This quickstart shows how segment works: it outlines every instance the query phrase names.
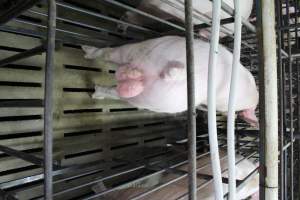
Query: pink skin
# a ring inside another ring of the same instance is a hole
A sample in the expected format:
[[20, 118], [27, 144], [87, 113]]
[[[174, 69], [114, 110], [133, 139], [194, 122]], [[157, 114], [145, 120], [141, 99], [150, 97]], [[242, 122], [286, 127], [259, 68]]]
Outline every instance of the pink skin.
[[255, 114], [255, 109], [253, 108], [249, 108], [251, 109], [247, 109], [239, 112], [238, 114], [240, 118], [247, 122], [252, 126], [258, 128], [259, 126], [258, 120]]
[[[116, 72], [117, 86], [116, 90], [117, 90], [119, 96], [123, 98], [131, 98], [137, 96], [143, 92], [144, 90], [144, 75], [143, 71], [139, 68], [132, 64], [125, 64], [127, 65], [120, 66]], [[258, 128], [258, 120], [255, 114], [255, 108], [251, 108], [239, 112], [238, 115], [240, 118], [247, 122], [252, 126]], [[170, 69], [166, 68], [159, 74], [159, 78], [164, 79], [171, 74], [168, 74]], [[172, 68], [181, 68], [182, 66], [174, 61]]]
[[116, 90], [117, 90], [119, 96], [125, 98], [131, 98], [136, 96], [143, 92], [144, 88], [143, 76], [143, 72], [139, 69], [130, 64], [119, 67], [116, 73], [116, 78], [118, 82]]
[[117, 71], [116, 74], [116, 78], [118, 81], [133, 80], [142, 80], [143, 78], [143, 72], [139, 69], [136, 67], [133, 66], [135, 65], [125, 64], [127, 65], [120, 66]]
[[259, 191], [256, 192], [256, 193], [251, 196], [251, 200], [259, 200]]

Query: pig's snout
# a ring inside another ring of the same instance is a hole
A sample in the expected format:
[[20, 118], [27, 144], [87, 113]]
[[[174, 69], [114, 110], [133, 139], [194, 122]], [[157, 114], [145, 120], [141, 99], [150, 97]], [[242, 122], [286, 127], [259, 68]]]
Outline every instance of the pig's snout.
[[144, 88], [143, 75], [144, 77], [143, 71], [137, 68], [131, 64], [129, 64], [119, 67], [119, 68], [116, 73], [116, 78], [118, 82], [118, 84], [116, 89], [117, 91], [119, 96], [125, 98], [131, 98], [136, 96], [143, 92]]
[[117, 87], [117, 91], [119, 96], [125, 98], [131, 98], [136, 96], [143, 92], [144, 88], [144, 85], [142, 81], [136, 80], [125, 80], [127, 81], [122, 81], [118, 83]]

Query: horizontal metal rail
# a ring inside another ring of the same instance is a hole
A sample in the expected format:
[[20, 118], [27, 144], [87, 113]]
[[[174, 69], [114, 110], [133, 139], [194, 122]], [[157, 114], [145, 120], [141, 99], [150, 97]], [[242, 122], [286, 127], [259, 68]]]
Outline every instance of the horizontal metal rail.
[[[95, 31], [103, 32], [108, 33], [114, 34], [120, 36], [124, 36], [124, 35], [118, 32], [110, 30], [97, 26], [90, 25], [82, 22], [80, 22], [73, 20], [68, 19], [61, 17], [57, 17], [57, 20], [69, 23], [73, 25], [75, 25], [87, 28], [92, 29]], [[28, 12], [33, 14], [45, 17], [47, 17], [49, 16], [45, 13], [40, 12], [38, 11], [32, 10], [28, 10]], [[121, 40], [117, 38], [116, 37], [112, 38], [111, 38], [107, 35], [105, 35], [105, 39], [110, 40]]]
[[[16, 5], [13, 6], [9, 8], [7, 8], [6, 12], [2, 12], [2, 14], [0, 16], [0, 25], [5, 23], [16, 17], [22, 13], [23, 12], [35, 5], [38, 2], [42, 0], [20, 0], [18, 1], [17, 1]], [[10, 4], [14, 4], [15, 1], [11, 1], [12, 3]]]
[[[109, 189], [97, 194], [89, 196], [90, 197], [85, 198], [85, 200], [92, 199], [99, 197], [117, 190], [120, 188], [124, 187], [124, 186], [133, 182], [136, 182], [136, 180], [129, 182], [121, 185], [117, 187]], [[139, 181], [144, 180], [153, 176], [163, 173], [168, 172], [168, 169], [166, 168], [153, 173], [143, 177], [139, 178]], [[188, 161], [187, 160], [171, 166], [167, 167], [173, 169], [174, 168], [187, 164]], [[148, 195], [156, 191], [156, 188], [153, 188], [150, 193], [150, 190], [147, 194], [146, 193], [140, 194], [142, 198], [143, 197], [144, 197], [144, 194]], [[169, 182], [164, 184], [164, 186], [161, 186], [160, 189], [174, 183], [172, 180]], [[208, 153], [202, 154], [197, 156], [197, 160], [198, 159], [207, 155], [209, 155], [210, 152], [206, 152]], [[188, 176], [187, 175], [186, 173], [185, 175], [179, 176], [182, 178], [176, 178], [177, 182], [178, 181]], [[254, 141], [251, 141], [245, 144], [246, 145], [250, 144]], [[139, 199], [141, 197], [137, 196], [133, 198]], [[98, 181], [98, 182], [106, 180], [107, 179], [102, 179]], [[253, 155], [255, 154], [253, 153], [254, 154], [250, 154], [250, 158]], [[197, 171], [200, 170], [201, 166], [200, 168], [197, 168]], [[247, 160], [249, 157], [248, 155], [246, 158]], [[206, 164], [208, 165], [212, 164], [210, 163]], [[222, 158], [223, 159], [227, 158], [226, 157]], [[239, 163], [238, 161], [237, 163]]]
[[78, 7], [68, 3], [59, 2], [55, 3], [59, 6], [70, 9], [75, 11], [93, 16], [98, 18], [101, 19], [116, 23], [116, 24], [120, 24], [125, 25], [129, 27], [135, 28], [135, 29], [143, 31], [147, 33], [158, 35], [160, 35], [160, 33], [156, 31], [152, 30], [151, 29], [136, 25], [130, 23], [117, 19], [111, 17], [98, 13], [82, 8]]
[[33, 56], [40, 54], [46, 51], [45, 45], [41, 45], [41, 46], [36, 47], [25, 51], [9, 57], [7, 58], [2, 59], [4, 60], [0, 60], [0, 67], [4, 66], [5, 65], [9, 64], [13, 62], [15, 62], [22, 59]]
[[118, 2], [114, 0], [102, 0], [109, 3], [133, 12], [149, 18], [162, 23], [172, 27], [179, 30], [184, 31], [185, 31], [185, 28], [176, 24], [170, 22], [166, 20], [164, 20], [160, 18], [145, 12], [141, 11], [137, 9], [122, 3]]
[[[200, 190], [209, 184], [213, 182], [213, 178], [204, 183], [198, 186], [197, 188], [198, 192]], [[246, 157], [242, 158], [239, 160], [237, 160], [235, 164], [236, 164], [236, 165], [245, 160], [250, 158], [256, 154], [256, 152], [253, 152], [253, 153], [249, 155]], [[188, 194], [186, 193], [176, 199], [177, 200], [181, 200], [186, 199], [186, 198]], [[228, 167], [222, 170], [222, 175], [223, 173], [228, 171]]]
[[18, 158], [31, 163], [42, 167], [44, 165], [43, 163], [43, 159], [40, 158], [30, 154], [22, 152], [23, 151], [16, 150], [6, 146], [0, 145], [0, 151], [11, 156]]
[[[161, 174], [168, 171], [169, 170], [165, 168], [153, 173], [135, 180], [128, 183], [123, 184], [119, 186], [106, 190], [100, 193], [98, 193], [94, 195], [88, 196], [90, 197], [85, 198], [85, 200], [93, 199], [97, 197], [99, 197], [112, 192], [122, 188], [126, 185], [130, 183], [144, 180], [153, 176]], [[183, 165], [188, 163], [188, 161], [186, 160], [171, 166], [168, 168], [174, 168], [179, 167]], [[209, 154], [209, 152], [202, 154], [198, 156], [197, 155], [197, 160], [198, 159], [205, 156]], [[187, 176], [187, 174], [181, 176], [184, 176], [181, 179]]]

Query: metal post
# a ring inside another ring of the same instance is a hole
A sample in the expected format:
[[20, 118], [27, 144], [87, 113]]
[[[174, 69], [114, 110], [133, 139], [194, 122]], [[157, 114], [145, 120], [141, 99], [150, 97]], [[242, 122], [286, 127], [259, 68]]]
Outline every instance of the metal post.
[[229, 200], [236, 200], [236, 180], [235, 173], [236, 175], [235, 164], [235, 108], [236, 88], [238, 76], [238, 70], [240, 67], [240, 61], [241, 39], [241, 35], [242, 23], [240, 9], [240, 0], [235, 0], [234, 3], [235, 10], [234, 15], [235, 13], [234, 34], [234, 50], [232, 66], [231, 81], [229, 97], [228, 109], [227, 126], [228, 160], [229, 172]]
[[287, 167], [288, 169], [287, 165], [288, 161], [287, 155], [287, 151], [284, 151], [284, 198], [285, 200], [288, 199], [288, 194], [287, 189], [288, 187], [287, 174], [288, 173], [287, 170], [288, 172]]
[[[294, 158], [294, 139], [293, 128], [294, 130], [293, 123], [293, 83], [292, 64], [292, 59], [291, 44], [290, 33], [290, 29], [288, 29], [287, 32], [288, 51], [288, 55], [289, 75], [289, 96], [290, 124], [290, 140], [291, 144], [290, 149], [290, 199], [293, 200], [294, 198], [294, 191], [293, 187], [294, 183], [293, 184], [294, 164], [293, 160]], [[286, 15], [287, 23], [286, 25], [290, 26], [290, 7], [289, 0], [285, 0], [286, 6]]]
[[276, 46], [275, 21], [275, 4], [274, 0], [265, 0], [263, 1], [256, 1], [259, 9], [258, 16], [259, 23], [258, 30], [260, 41], [260, 45], [262, 46], [262, 50], [260, 53], [261, 62], [260, 85], [262, 89], [260, 92], [260, 111], [261, 137], [262, 142], [260, 147], [263, 150], [264, 154], [261, 158], [261, 163], [260, 161], [261, 169], [260, 178], [261, 194], [260, 192], [261, 199], [271, 200], [272, 199], [278, 199], [278, 107], [277, 96], [278, 98], [277, 83], [277, 69]]
[[284, 139], [284, 123], [285, 119], [284, 110], [284, 99], [285, 89], [284, 85], [285, 75], [283, 66], [282, 61], [282, 56], [281, 52], [282, 46], [282, 36], [280, 28], [282, 25], [281, 14], [282, 10], [280, 0], [276, 1], [277, 22], [277, 42], [278, 46], [277, 50], [278, 56], [278, 63], [279, 83], [279, 97], [280, 95], [279, 101], [280, 99], [279, 105], [280, 109], [279, 114], [279, 120], [280, 140], [280, 144], [279, 148], [280, 156], [280, 200], [284, 200], [284, 171], [284, 157], [283, 153]]
[[221, 0], [214, 0], [213, 2], [212, 33], [210, 47], [208, 74], [208, 88], [207, 92], [208, 100], [208, 120], [209, 138], [211, 157], [212, 168], [214, 179], [214, 186], [215, 200], [219, 200], [223, 199], [223, 188], [220, 163], [219, 156], [218, 140], [217, 135], [216, 111], [216, 84], [215, 77], [217, 60], [218, 52], [219, 41], [220, 25]]
[[53, 187], [52, 185], [53, 181], [52, 177], [53, 171], [53, 141], [53, 131], [52, 126], [53, 108], [52, 110], [53, 104], [53, 72], [55, 44], [56, 17], [56, 5], [55, 0], [48, 0], [48, 24], [47, 43], [47, 47], [45, 75], [45, 90], [44, 99], [45, 103], [44, 114], [44, 163], [45, 161], [44, 168], [44, 195], [46, 200], [52, 200]]
[[187, 86], [188, 108], [188, 142], [189, 152], [188, 156], [189, 162], [188, 168], [189, 186], [189, 200], [197, 200], [197, 179], [196, 162], [197, 164], [196, 157], [196, 120], [195, 97], [195, 84], [194, 61], [194, 33], [192, 12], [193, 6], [192, 0], [185, 0], [185, 15], [186, 37], [186, 49], [187, 71]]

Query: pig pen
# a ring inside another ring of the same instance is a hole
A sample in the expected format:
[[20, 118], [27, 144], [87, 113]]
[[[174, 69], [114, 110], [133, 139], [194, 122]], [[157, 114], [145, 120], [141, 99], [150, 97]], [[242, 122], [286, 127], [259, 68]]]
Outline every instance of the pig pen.
[[[189, 121], [186, 113], [176, 114], [168, 114], [156, 113], [134, 107], [123, 101], [110, 99], [98, 100], [90, 98], [96, 84], [113, 87], [116, 83], [114, 78], [116, 66], [100, 59], [86, 60], [80, 45], [88, 45], [98, 47], [118, 46], [164, 35], [184, 35], [184, 24], [177, 20], [165, 20], [136, 9], [142, 1], [110, 0], [81, 1], [77, 0], [44, 1], [34, 0], [0, 1], [0, 111], [0, 199], [100, 199], [105, 196], [117, 194], [120, 188], [145, 184], [149, 186], [137, 192], [131, 199], [150, 199], [152, 195], [174, 184], [191, 173], [188, 168], [182, 169], [178, 167], [188, 164], [188, 155], [192, 155], [191, 149], [197, 145], [197, 159], [209, 155], [208, 119], [205, 112], [197, 110], [196, 137], [193, 144], [188, 142]], [[277, 43], [278, 50], [279, 130], [279, 192], [281, 199], [297, 199], [300, 178], [298, 160], [299, 156], [297, 134], [300, 128], [299, 121], [299, 75], [297, 50], [299, 46], [297, 27], [299, 10], [297, 1], [280, 0], [276, 6], [277, 34], [280, 39]], [[263, 66], [262, 51], [267, 48], [257, 44], [262, 44], [260, 17], [262, 5], [254, 5], [250, 22], [243, 19], [241, 61], [255, 76], [260, 92], [260, 130], [251, 128], [244, 122], [237, 120], [235, 124], [236, 146], [235, 152], [256, 163], [260, 159], [261, 166], [265, 166], [265, 158], [269, 156], [263, 147], [268, 143], [266, 124], [268, 120], [263, 102], [268, 98], [263, 95], [268, 88], [264, 82]], [[217, 113], [218, 147], [227, 148], [227, 118]], [[150, 19], [151, 25], [136, 25], [124, 20], [125, 11], [137, 12]], [[208, 184], [212, 184], [213, 173], [198, 174], [198, 185], [192, 185], [199, 191]], [[237, 181], [237, 189], [241, 189], [259, 172], [257, 168]], [[229, 35], [220, 39], [220, 42], [233, 52], [233, 37]], [[184, 199], [190, 196], [188, 188], [170, 199]], [[228, 166], [222, 169], [222, 182], [228, 185]], [[211, 19], [202, 20], [207, 23], [195, 25], [195, 29], [209, 28]], [[234, 17], [221, 20], [221, 24], [233, 23]], [[105, 189], [100, 191], [94, 190], [100, 183], [105, 183]], [[260, 184], [265, 185], [265, 170], [262, 170]], [[161, 182], [156, 181], [163, 175], [169, 175], [168, 179]], [[261, 199], [265, 199], [265, 187], [261, 187]], [[222, 9], [226, 10], [232, 15], [233, 11], [223, 5]], [[227, 155], [220, 155], [220, 160], [225, 159]], [[56, 20], [56, 35], [53, 28]], [[255, 32], [256, 21], [259, 32]], [[224, 198], [228, 198], [228, 193], [224, 193]], [[271, 174], [276, 180], [277, 174]]]

